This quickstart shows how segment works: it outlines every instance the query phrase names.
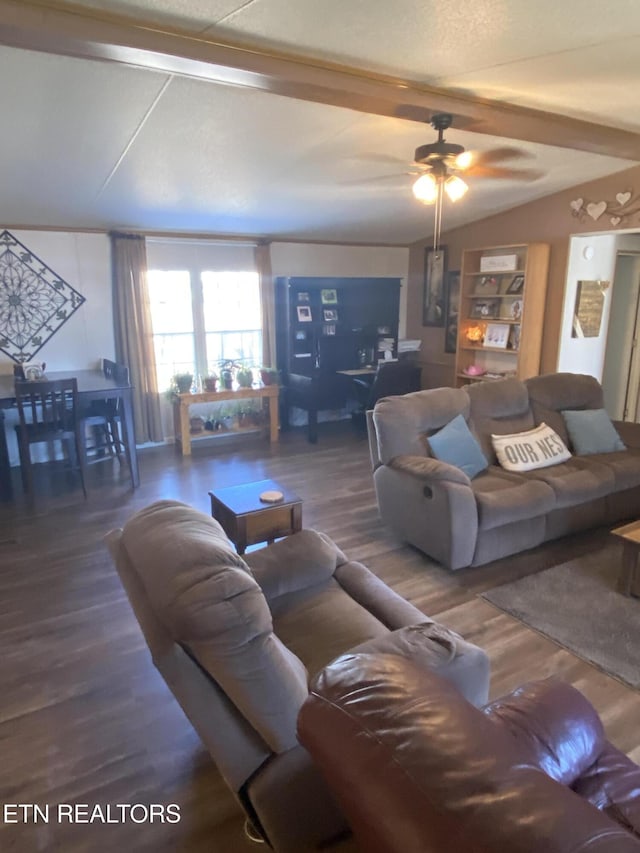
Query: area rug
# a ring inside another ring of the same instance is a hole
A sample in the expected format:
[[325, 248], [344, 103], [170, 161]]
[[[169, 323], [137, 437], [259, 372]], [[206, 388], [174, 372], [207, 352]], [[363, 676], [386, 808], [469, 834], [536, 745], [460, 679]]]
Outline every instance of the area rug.
[[502, 585], [483, 593], [483, 598], [579, 656], [636, 689], [640, 689], [640, 598], [626, 598], [615, 590], [621, 563], [622, 549], [619, 543], [612, 542], [602, 549], [542, 571]]

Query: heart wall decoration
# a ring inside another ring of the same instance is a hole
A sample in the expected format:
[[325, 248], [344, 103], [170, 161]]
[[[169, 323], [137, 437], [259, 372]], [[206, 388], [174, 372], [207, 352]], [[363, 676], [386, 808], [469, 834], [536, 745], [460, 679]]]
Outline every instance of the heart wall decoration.
[[633, 189], [626, 189], [617, 193], [613, 201], [599, 200], [590, 200], [580, 197], [573, 199], [569, 202], [569, 208], [572, 216], [583, 222], [597, 222], [605, 215], [612, 226], [617, 227], [621, 225], [625, 226], [630, 224], [630, 220], [640, 213], [640, 195], [634, 195]]

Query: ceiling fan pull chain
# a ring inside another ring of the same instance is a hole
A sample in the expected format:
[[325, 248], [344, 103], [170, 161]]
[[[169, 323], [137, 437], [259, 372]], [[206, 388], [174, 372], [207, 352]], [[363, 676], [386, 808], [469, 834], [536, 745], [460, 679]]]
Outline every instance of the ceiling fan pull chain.
[[443, 196], [443, 181], [440, 179], [437, 186], [437, 195], [435, 205], [434, 237], [434, 251], [438, 250], [439, 246], [442, 220]]

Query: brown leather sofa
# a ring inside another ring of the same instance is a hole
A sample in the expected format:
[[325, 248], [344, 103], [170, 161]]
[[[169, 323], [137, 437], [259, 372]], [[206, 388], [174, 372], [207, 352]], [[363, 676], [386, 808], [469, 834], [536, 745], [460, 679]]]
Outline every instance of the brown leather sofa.
[[638, 853], [640, 849], [640, 768], [607, 741], [598, 713], [576, 689], [554, 679], [529, 684], [479, 710], [436, 674], [399, 655], [359, 653], [339, 657], [318, 676], [298, 718], [299, 737], [321, 769], [347, 817], [362, 853], [586, 853]]
[[322, 848], [346, 830], [346, 823], [320, 775], [296, 737], [297, 714], [308, 693], [308, 683], [332, 658], [373, 639], [385, 649], [399, 649], [449, 678], [469, 700], [482, 705], [488, 694], [489, 670], [487, 653], [431, 620], [388, 587], [360, 563], [349, 560], [327, 536], [308, 529], [240, 558], [215, 519], [176, 501], [158, 501], [135, 514], [121, 530], [112, 531], [106, 538], [116, 566], [156, 665], [255, 828], [278, 853], [301, 853]]

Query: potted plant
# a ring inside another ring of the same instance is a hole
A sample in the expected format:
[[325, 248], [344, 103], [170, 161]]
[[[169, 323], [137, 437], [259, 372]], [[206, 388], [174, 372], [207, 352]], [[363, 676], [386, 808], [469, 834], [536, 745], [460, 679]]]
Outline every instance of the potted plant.
[[172, 380], [172, 384], [177, 393], [190, 393], [193, 382], [193, 374], [188, 372], [174, 374]]
[[222, 368], [220, 375], [221, 384], [225, 390], [231, 390], [233, 381], [233, 371], [229, 368]]
[[246, 428], [249, 424], [249, 407], [239, 406], [237, 413], [237, 420], [239, 428]]
[[204, 390], [210, 392], [215, 392], [217, 386], [218, 376], [215, 372], [211, 372], [203, 377], [203, 382]]
[[261, 380], [264, 386], [276, 384], [278, 383], [278, 373], [277, 369], [270, 367], [261, 367], [260, 372]]
[[236, 378], [240, 387], [245, 388], [250, 388], [253, 383], [253, 373], [251, 369], [245, 367], [241, 367], [237, 372]]

